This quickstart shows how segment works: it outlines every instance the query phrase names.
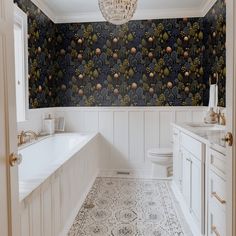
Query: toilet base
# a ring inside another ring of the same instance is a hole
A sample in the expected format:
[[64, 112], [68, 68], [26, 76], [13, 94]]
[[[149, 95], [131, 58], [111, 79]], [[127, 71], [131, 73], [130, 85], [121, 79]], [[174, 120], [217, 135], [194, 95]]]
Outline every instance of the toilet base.
[[169, 172], [168, 169], [170, 169], [166, 166], [163, 166], [155, 164], [152, 164], [152, 178], [167, 178], [171, 176], [169, 176]]

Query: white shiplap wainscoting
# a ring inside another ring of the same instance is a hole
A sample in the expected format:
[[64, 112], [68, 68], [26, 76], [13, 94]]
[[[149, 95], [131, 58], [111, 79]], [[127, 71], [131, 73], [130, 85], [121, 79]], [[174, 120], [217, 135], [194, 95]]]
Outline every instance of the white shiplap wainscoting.
[[74, 107], [72, 108], [60, 108], [40, 109], [30, 110], [28, 116], [28, 120], [18, 124], [18, 130], [31, 129], [37, 131], [42, 130], [42, 119], [50, 114], [56, 117], [64, 116], [66, 120], [66, 131], [75, 132], [100, 132], [92, 141], [67, 161], [21, 202], [21, 236], [34, 236], [38, 235], [53, 236], [62, 236], [66, 235], [72, 223], [95, 179], [98, 175], [103, 176], [116, 176], [118, 172], [129, 172], [131, 177], [150, 177], [151, 164], [146, 159], [146, 152], [149, 148], [156, 147], [170, 147], [172, 144], [172, 135], [171, 122], [201, 122], [207, 109], [206, 107], [132, 107], [110, 108], [103, 107], [79, 108]]
[[98, 163], [99, 157], [98, 152], [98, 136], [96, 136], [79, 151], [75, 154], [60, 167], [32, 192], [20, 202], [21, 208], [21, 232], [17, 235], [22, 236], [66, 236], [77, 214], [83, 203], [95, 180], [98, 174]]
[[113, 176], [119, 171], [128, 172], [133, 176], [150, 177], [150, 170], [151, 166], [146, 157], [146, 153], [149, 148], [162, 147], [172, 147], [172, 135], [171, 122], [202, 122], [207, 109], [207, 107], [113, 107], [68, 107], [66, 108], [55, 108], [54, 113], [56, 117], [64, 116], [66, 120], [66, 131], [79, 132], [98, 132], [101, 134], [100, 143], [100, 151], [102, 157], [100, 161], [100, 176]]

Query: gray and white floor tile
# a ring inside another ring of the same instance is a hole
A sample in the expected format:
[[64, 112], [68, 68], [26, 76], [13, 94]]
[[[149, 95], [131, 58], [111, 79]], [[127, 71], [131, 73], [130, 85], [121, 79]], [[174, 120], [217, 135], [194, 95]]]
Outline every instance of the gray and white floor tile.
[[118, 178], [97, 178], [81, 209], [78, 214], [67, 236], [190, 236], [191, 234], [178, 209], [175, 205], [177, 204], [170, 189], [170, 182], [161, 180], [128, 179]]

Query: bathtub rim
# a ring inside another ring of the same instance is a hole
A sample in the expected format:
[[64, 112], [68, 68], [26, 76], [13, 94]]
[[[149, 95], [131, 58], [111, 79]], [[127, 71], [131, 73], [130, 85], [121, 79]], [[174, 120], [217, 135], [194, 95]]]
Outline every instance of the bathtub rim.
[[19, 146], [18, 147], [18, 152], [28, 147], [36, 144], [46, 139], [53, 137], [59, 136], [74, 135], [78, 134], [83, 135], [94, 135], [97, 133], [95, 132], [90, 132], [92, 133], [86, 132], [56, 132], [56, 133], [49, 135], [51, 134], [40, 136], [39, 136], [37, 140], [34, 140], [26, 143]]
[[[84, 133], [76, 132], [69, 132], [67, 133], [63, 133], [64, 135], [69, 134], [80, 134], [87, 135], [89, 136], [87, 140], [82, 141], [83, 145], [77, 149], [69, 158], [65, 158], [60, 164], [51, 171], [51, 173], [46, 176], [42, 177], [44, 178], [39, 178], [36, 180], [38, 181], [33, 183], [29, 181], [27, 183], [27, 180], [24, 184], [30, 185], [30, 186], [31, 187], [26, 189], [28, 190], [20, 191], [20, 181], [18, 181], [19, 185], [19, 202], [21, 203], [25, 201], [32, 196], [39, 191], [40, 187], [44, 185], [45, 183], [47, 186], [47, 182], [50, 182], [54, 175], [58, 175], [61, 171], [64, 165], [74, 157], [80, 152], [91, 142], [96, 140], [96, 139], [100, 134], [97, 132], [88, 133], [82, 132]], [[34, 144], [36, 144], [41, 141], [47, 139], [45, 138], [53, 137], [56, 135], [61, 135], [61, 133], [57, 134], [55, 134], [47, 136], [40, 140], [36, 140], [38, 141], [31, 144], [23, 147], [26, 148]]]

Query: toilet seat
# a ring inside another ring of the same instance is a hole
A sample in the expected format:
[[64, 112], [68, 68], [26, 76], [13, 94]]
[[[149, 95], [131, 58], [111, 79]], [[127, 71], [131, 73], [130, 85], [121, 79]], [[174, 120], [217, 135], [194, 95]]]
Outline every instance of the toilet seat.
[[164, 166], [168, 166], [172, 164], [173, 158], [172, 153], [172, 149], [170, 148], [155, 148], [148, 150], [147, 155], [149, 160], [153, 163]]
[[148, 151], [148, 155], [152, 156], [156, 157], [154, 156], [161, 157], [171, 157], [172, 155], [172, 149], [170, 148], [152, 148], [154, 149], [149, 149]]

